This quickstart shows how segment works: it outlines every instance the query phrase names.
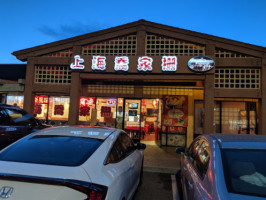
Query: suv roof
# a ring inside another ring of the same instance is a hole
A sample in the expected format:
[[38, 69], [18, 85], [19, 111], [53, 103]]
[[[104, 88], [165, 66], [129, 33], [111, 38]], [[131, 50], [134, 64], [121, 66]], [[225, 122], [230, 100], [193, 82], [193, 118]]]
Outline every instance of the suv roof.
[[91, 138], [104, 140], [111, 134], [117, 131], [118, 129], [111, 128], [105, 127], [97, 127], [85, 126], [81, 126], [75, 125], [77, 126], [64, 126], [54, 127], [42, 130], [39, 131], [34, 134], [39, 135], [48, 135], [67, 136], [71, 136], [86, 137]]

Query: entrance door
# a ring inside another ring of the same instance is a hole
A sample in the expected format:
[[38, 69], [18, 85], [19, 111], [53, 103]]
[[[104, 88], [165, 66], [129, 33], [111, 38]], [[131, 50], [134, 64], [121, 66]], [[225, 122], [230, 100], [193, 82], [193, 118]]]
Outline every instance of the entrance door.
[[141, 138], [141, 100], [135, 99], [125, 99], [125, 110], [124, 125], [124, 129], [129, 135], [132, 139], [140, 140]]

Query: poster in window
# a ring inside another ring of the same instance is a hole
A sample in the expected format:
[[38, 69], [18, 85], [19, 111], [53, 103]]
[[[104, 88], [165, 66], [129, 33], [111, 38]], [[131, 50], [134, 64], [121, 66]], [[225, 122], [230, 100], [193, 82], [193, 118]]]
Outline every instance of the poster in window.
[[163, 124], [165, 126], [180, 126], [187, 127], [188, 125], [188, 96], [184, 95], [166, 95], [168, 96], [163, 96], [163, 116], [162, 114]]

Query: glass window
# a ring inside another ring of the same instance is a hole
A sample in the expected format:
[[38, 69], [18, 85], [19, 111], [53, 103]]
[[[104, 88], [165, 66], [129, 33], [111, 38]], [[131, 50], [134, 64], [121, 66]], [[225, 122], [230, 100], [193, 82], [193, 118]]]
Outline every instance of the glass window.
[[120, 133], [120, 134], [111, 150], [109, 155], [108, 155], [106, 163], [113, 163], [118, 162], [124, 158], [136, 149], [134, 145], [134, 144], [130, 138], [127, 134], [123, 132], [124, 133]]
[[[96, 102], [95, 103], [95, 98], [93, 97], [82, 97], [80, 98], [79, 117], [79, 121], [85, 122], [90, 124], [92, 116], [92, 112], [95, 108]], [[92, 124], [90, 125], [94, 125], [96, 124]]]
[[7, 104], [15, 106], [22, 108], [23, 108], [23, 106], [24, 96], [20, 95], [7, 95], [6, 104]]
[[48, 96], [35, 96], [35, 101], [34, 112], [35, 116], [39, 119], [46, 120], [47, 116], [48, 106]]
[[254, 196], [261, 196], [266, 197], [266, 167], [265, 169], [266, 163], [266, 150], [250, 149], [223, 149], [222, 152], [223, 167], [225, 176], [227, 189], [231, 193], [236, 193], [249, 195]]
[[195, 109], [194, 112], [195, 112], [194, 115], [195, 116], [194, 119], [194, 124], [195, 122], [194, 127], [195, 127], [194, 134], [199, 135], [199, 134], [203, 134], [204, 118], [204, 114], [203, 101], [198, 100], [200, 101], [195, 101], [194, 108]]
[[96, 104], [97, 116], [97, 121], [98, 125], [103, 126], [115, 127], [116, 113], [117, 99], [115, 98], [97, 98]]
[[68, 97], [49, 97], [49, 104], [48, 119], [51, 120], [57, 120], [66, 121], [68, 120], [69, 110], [70, 98]]
[[0, 125], [10, 125], [10, 119], [6, 112], [4, 110], [0, 109]]
[[204, 177], [207, 171], [209, 163], [210, 155], [210, 150], [209, 143], [206, 141], [202, 139], [198, 139], [192, 144], [188, 150], [188, 155], [191, 162], [194, 166], [195, 169], [197, 170], [201, 177]]
[[41, 135], [31, 135], [27, 136], [17, 143], [16, 143], [9, 148], [0, 153], [0, 160], [5, 161], [42, 164], [54, 165], [67, 166], [76, 166], [80, 165], [88, 159], [96, 150], [103, 142], [100, 140], [90, 138], [78, 137], [61, 136]]
[[30, 114], [26, 112], [13, 109], [9, 108], [7, 109], [5, 109], [5, 110], [9, 116], [10, 120], [10, 124], [12, 125], [23, 126], [32, 125], [36, 125], [37, 122], [36, 121]]

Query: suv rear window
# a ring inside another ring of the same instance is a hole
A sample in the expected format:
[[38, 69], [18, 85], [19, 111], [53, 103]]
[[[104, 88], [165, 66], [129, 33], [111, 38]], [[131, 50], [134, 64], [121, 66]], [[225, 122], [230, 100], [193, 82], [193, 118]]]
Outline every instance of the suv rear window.
[[5, 161], [21, 162], [26, 163], [46, 164], [50, 165], [71, 166], [78, 166], [85, 162], [96, 150], [102, 143], [102, 140], [81, 137], [65, 136], [38, 135], [37, 135], [29, 135], [24, 138], [11, 146], [0, 153], [0, 160]]
[[233, 193], [244, 194], [254, 196], [259, 196], [266, 197], [266, 150], [254, 149], [223, 149], [222, 152], [223, 165], [226, 183], [228, 192]]

